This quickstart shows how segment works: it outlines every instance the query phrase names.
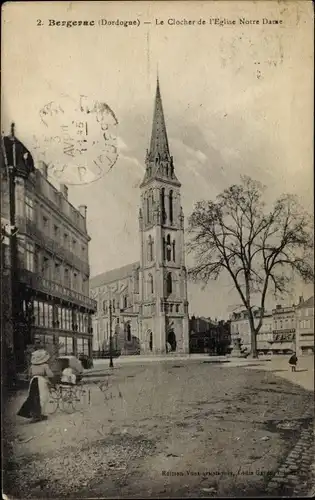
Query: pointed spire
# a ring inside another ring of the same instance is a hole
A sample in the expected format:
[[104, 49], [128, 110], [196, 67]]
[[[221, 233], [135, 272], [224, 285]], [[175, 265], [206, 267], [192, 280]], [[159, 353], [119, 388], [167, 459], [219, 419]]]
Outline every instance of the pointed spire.
[[163, 158], [166, 154], [169, 158], [169, 148], [166, 129], [163, 110], [162, 101], [160, 91], [159, 79], [157, 75], [157, 82], [154, 113], [153, 120], [151, 140], [150, 147], [150, 155], [154, 158], [159, 155]]

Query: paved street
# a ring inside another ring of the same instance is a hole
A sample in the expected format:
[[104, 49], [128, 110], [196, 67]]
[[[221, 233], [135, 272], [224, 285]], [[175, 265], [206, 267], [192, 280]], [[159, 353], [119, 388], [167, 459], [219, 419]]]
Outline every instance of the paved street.
[[110, 372], [107, 362], [97, 364], [86, 379], [86, 385], [91, 391], [90, 405], [87, 398], [73, 414], [58, 412], [50, 416], [47, 422], [31, 424], [14, 415], [26, 394], [16, 395], [7, 406], [5, 431], [10, 442], [6, 493], [19, 497], [110, 497], [181, 497], [244, 496], [284, 493], [292, 497], [298, 481], [310, 489], [308, 472], [311, 464], [313, 395], [310, 391], [313, 378], [313, 358], [302, 358], [297, 374], [288, 373], [287, 359], [281, 358], [269, 361], [232, 360], [228, 363], [209, 357], [192, 357], [146, 362], [139, 358], [137, 362], [115, 361], [115, 368]]

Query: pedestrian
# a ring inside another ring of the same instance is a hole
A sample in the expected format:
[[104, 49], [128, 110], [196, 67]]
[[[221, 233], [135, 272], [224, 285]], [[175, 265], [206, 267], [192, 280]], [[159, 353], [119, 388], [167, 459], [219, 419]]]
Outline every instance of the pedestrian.
[[294, 352], [292, 356], [291, 356], [289, 360], [289, 364], [291, 365], [291, 370], [292, 372], [296, 372], [296, 367], [298, 360], [298, 359], [295, 352]]
[[32, 353], [31, 360], [31, 364], [29, 372], [31, 378], [29, 388], [28, 397], [18, 412], [17, 415], [22, 417], [31, 419], [31, 422], [36, 422], [47, 419], [47, 416], [43, 415], [44, 408], [49, 398], [49, 378], [53, 378], [54, 375], [49, 366], [48, 361], [50, 357], [49, 353], [43, 349], [38, 349]]

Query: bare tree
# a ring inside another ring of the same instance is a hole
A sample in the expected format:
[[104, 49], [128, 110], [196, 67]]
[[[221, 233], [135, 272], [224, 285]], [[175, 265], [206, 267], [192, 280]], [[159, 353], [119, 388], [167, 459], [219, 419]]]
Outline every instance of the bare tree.
[[[240, 185], [233, 185], [218, 195], [215, 201], [201, 201], [196, 204], [189, 220], [189, 233], [191, 237], [187, 249], [194, 254], [194, 265], [189, 271], [189, 276], [193, 281], [207, 284], [210, 279], [216, 279], [224, 271], [228, 273], [248, 314], [251, 336], [251, 355], [257, 358], [257, 335], [262, 325], [267, 292], [273, 290], [275, 294], [283, 294], [289, 290], [292, 272], [302, 277], [305, 282], [313, 282], [314, 278], [313, 257], [312, 218], [299, 204], [297, 198], [292, 195], [283, 195], [275, 202], [271, 210], [267, 210], [264, 200], [264, 186], [248, 177], [242, 177]], [[253, 310], [254, 300], [261, 309], [255, 326]]]

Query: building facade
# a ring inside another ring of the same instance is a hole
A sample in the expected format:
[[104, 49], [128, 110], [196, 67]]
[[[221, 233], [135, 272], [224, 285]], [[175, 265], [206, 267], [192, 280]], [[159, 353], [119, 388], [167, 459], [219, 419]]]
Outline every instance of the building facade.
[[15, 320], [15, 336], [14, 347], [19, 367], [24, 365], [26, 347], [39, 342], [42, 346], [54, 345], [59, 347], [59, 354], [81, 354], [92, 355], [92, 315], [96, 309], [96, 304], [89, 296], [89, 274], [88, 245], [90, 240], [86, 225], [86, 206], [80, 206], [78, 211], [68, 200], [68, 189], [64, 184], [59, 192], [47, 179], [47, 165], [41, 164], [26, 179], [17, 175], [15, 179], [15, 199], [10, 199], [8, 184], [8, 159], [2, 156], [1, 175], [2, 196], [1, 205], [2, 214], [5, 218], [11, 204], [15, 202], [15, 224], [17, 228], [17, 253], [15, 278], [17, 282], [15, 302], [16, 309]]
[[180, 198], [181, 185], [176, 175], [173, 160], [169, 148], [159, 85], [157, 81], [153, 123], [150, 146], [146, 156], [144, 178], [140, 186], [139, 232], [140, 240], [140, 259], [138, 263], [97, 276], [91, 280], [92, 297], [98, 300], [98, 310], [95, 324], [101, 343], [107, 335], [107, 325], [109, 321], [108, 307], [109, 301], [115, 300], [115, 313], [119, 309], [122, 320], [114, 318], [120, 326], [115, 328], [116, 339], [120, 339], [120, 347], [125, 352], [133, 350], [136, 345], [140, 347], [140, 352], [156, 354], [164, 353], [169, 350], [183, 353], [189, 351], [189, 334], [187, 288], [187, 274], [185, 264], [184, 241], [184, 218]]
[[291, 306], [285, 306], [277, 305], [275, 309], [272, 310], [273, 322], [273, 338], [272, 351], [276, 353], [283, 353], [291, 351], [295, 351], [296, 331], [296, 307], [294, 304]]
[[[241, 349], [244, 350], [250, 351], [251, 347], [251, 335], [247, 310], [233, 313], [230, 318], [231, 340], [238, 338], [241, 340]], [[265, 353], [269, 352], [272, 348], [273, 340], [273, 319], [271, 311], [265, 311], [261, 328], [257, 336], [257, 348], [258, 352]], [[260, 311], [258, 308], [253, 311], [255, 327], [259, 322]]]
[[301, 296], [299, 304], [296, 309], [296, 349], [297, 355], [310, 354], [314, 354], [314, 295], [305, 301]]
[[[285, 306], [277, 305], [271, 312], [265, 312], [261, 329], [257, 337], [257, 346], [258, 352], [265, 353], [284, 354], [296, 351], [298, 355], [314, 353], [314, 296], [305, 301], [301, 296], [298, 305]], [[248, 316], [246, 310], [231, 314], [231, 334], [232, 338], [240, 338], [242, 347], [250, 350], [251, 343]], [[258, 323], [259, 310], [254, 312], [255, 316], [255, 324]]]
[[199, 317], [192, 316], [189, 321], [190, 331], [190, 353], [207, 353], [215, 355], [223, 355], [229, 353], [231, 349], [231, 344], [230, 321], [214, 321], [209, 318]]

